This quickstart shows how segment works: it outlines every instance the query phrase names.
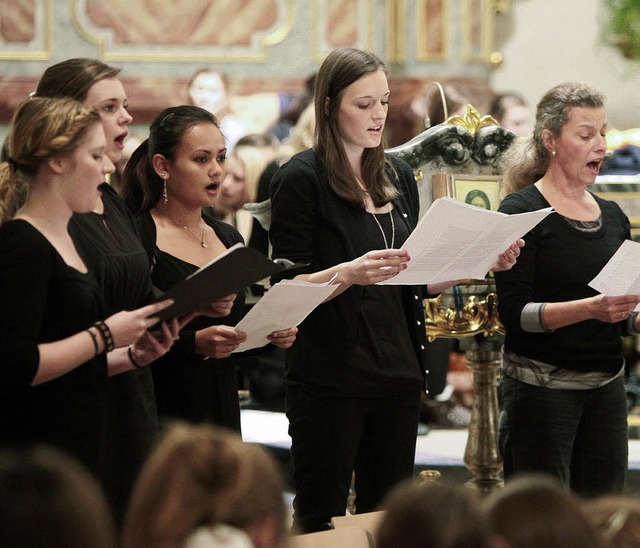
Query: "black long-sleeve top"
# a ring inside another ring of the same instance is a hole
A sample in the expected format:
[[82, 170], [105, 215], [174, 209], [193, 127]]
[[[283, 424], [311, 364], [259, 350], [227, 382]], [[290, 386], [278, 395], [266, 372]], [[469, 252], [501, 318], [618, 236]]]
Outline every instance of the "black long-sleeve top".
[[[506, 329], [505, 349], [525, 357], [567, 369], [582, 371], [599, 371], [615, 375], [622, 366], [622, 349], [621, 340], [624, 322], [612, 324], [591, 319], [557, 329], [551, 332], [534, 333], [523, 331], [520, 321], [522, 310], [527, 303], [561, 302], [592, 297], [598, 293], [587, 285], [600, 271], [622, 243], [630, 237], [630, 222], [616, 203], [594, 196], [601, 210], [602, 223], [598, 230], [586, 232], [574, 227], [558, 213], [552, 213], [524, 237], [526, 243], [515, 266], [509, 271], [495, 273], [497, 287], [499, 315]], [[550, 206], [536, 187], [532, 185], [505, 198], [498, 210], [510, 214], [529, 212]]]

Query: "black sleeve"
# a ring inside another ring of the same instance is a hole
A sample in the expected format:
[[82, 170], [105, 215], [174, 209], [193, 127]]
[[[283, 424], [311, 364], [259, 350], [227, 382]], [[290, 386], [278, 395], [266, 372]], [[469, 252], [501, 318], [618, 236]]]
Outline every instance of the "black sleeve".
[[271, 194], [272, 218], [270, 230], [270, 236], [273, 258], [284, 258], [293, 262], [309, 265], [292, 271], [287, 271], [282, 275], [274, 277], [275, 281], [283, 277], [311, 273], [315, 270], [313, 263], [315, 247], [314, 242], [317, 211], [317, 176], [314, 170], [307, 164], [294, 158], [278, 170], [271, 183]]
[[53, 267], [52, 247], [46, 246], [43, 238], [39, 238], [31, 231], [26, 231], [15, 223], [9, 223], [2, 228], [0, 239], [0, 286], [3, 292], [0, 302], [0, 395], [28, 388], [36, 374], [39, 363], [38, 341], [49, 288], [50, 273]]
[[[498, 309], [500, 318], [506, 329], [515, 332], [521, 332], [521, 314], [525, 305], [534, 301], [534, 289], [537, 248], [536, 227], [522, 238], [525, 240], [525, 247], [521, 249], [520, 255], [515, 265], [508, 271], [494, 272], [498, 297]], [[537, 209], [529, 204], [518, 194], [511, 194], [504, 199], [499, 208], [500, 212], [511, 214], [524, 213]]]

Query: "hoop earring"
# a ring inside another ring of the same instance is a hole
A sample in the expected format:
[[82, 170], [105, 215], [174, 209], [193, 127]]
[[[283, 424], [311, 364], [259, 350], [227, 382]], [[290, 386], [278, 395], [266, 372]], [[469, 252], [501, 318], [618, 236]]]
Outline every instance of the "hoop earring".
[[167, 181], [167, 180], [163, 175], [163, 190], [162, 195], [165, 206], [168, 202]]

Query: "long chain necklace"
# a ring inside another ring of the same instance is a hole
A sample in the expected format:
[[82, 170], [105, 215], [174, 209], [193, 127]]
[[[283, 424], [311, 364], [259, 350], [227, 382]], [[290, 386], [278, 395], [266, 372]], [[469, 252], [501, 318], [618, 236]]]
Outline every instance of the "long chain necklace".
[[385, 246], [385, 249], [393, 249], [395, 242], [395, 227], [393, 215], [393, 208], [389, 213], [391, 224], [392, 233], [391, 238], [391, 246], [389, 246], [387, 240], [385, 232], [375, 213], [371, 213], [382, 234]]
[[205, 226], [201, 218], [200, 221], [202, 225], [202, 233], [200, 238], [192, 231], [186, 226], [177, 223], [171, 219], [172, 218], [167, 217], [174, 225], [185, 230], [195, 238], [200, 244], [204, 248], [208, 248], [208, 244], [204, 242], [205, 230]]

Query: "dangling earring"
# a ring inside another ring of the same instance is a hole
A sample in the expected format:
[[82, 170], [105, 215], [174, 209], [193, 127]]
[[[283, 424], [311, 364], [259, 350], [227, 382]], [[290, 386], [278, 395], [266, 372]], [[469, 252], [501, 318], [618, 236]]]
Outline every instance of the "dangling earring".
[[164, 175], [163, 177], [163, 181], [164, 185], [163, 186], [163, 190], [162, 195], [165, 206], [168, 202], [167, 182], [167, 180]]

